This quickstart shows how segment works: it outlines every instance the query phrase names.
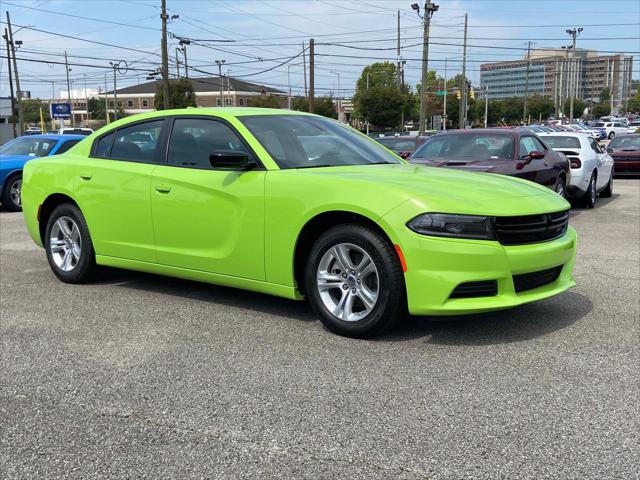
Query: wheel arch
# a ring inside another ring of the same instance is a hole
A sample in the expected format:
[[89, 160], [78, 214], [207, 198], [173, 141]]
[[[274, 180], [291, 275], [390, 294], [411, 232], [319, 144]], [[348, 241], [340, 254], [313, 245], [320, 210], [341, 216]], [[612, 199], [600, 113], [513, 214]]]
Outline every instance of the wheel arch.
[[67, 203], [71, 204], [80, 209], [79, 205], [73, 198], [66, 194], [60, 193], [55, 193], [49, 195], [44, 201], [39, 208], [38, 217], [38, 221], [40, 240], [44, 246], [44, 241], [48, 220], [53, 211], [60, 205]]
[[366, 226], [374, 230], [383, 236], [392, 246], [394, 243], [390, 236], [384, 228], [377, 222], [371, 218], [363, 214], [345, 210], [332, 210], [319, 213], [307, 220], [298, 235], [295, 245], [293, 259], [293, 275], [299, 291], [304, 295], [304, 266], [309, 253], [315, 241], [321, 233], [330, 228], [342, 224], [357, 224]]
[[6, 174], [0, 185], [0, 192], [4, 191], [4, 189], [7, 183], [13, 176], [18, 175], [22, 175], [23, 171], [23, 169], [21, 168], [17, 168], [13, 170]]

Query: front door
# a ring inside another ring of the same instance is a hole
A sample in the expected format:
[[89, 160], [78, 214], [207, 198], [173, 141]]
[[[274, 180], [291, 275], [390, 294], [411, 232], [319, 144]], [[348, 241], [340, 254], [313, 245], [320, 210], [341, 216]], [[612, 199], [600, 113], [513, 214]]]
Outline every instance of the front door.
[[[547, 157], [550, 153], [536, 137], [530, 136], [521, 136], [518, 148], [518, 159], [519, 165], [516, 176], [553, 188], [554, 188], [557, 174], [552, 168], [549, 163]], [[540, 151], [545, 153], [545, 157], [540, 159], [530, 159], [530, 153], [534, 151]]]
[[158, 260], [160, 264], [264, 281], [264, 189], [265, 171], [261, 168], [244, 171], [237, 171], [212, 168], [209, 157], [216, 150], [241, 150], [253, 155], [234, 129], [222, 121], [204, 117], [176, 117], [169, 139], [167, 163], [156, 168], [152, 177], [151, 198]]
[[149, 262], [156, 262], [155, 242], [152, 223], [150, 193], [151, 175], [157, 164], [161, 147], [160, 138], [165, 119], [160, 119], [139, 123], [118, 129], [98, 139], [95, 143], [89, 158], [76, 159], [78, 166], [75, 184], [75, 194], [88, 224], [96, 254]]

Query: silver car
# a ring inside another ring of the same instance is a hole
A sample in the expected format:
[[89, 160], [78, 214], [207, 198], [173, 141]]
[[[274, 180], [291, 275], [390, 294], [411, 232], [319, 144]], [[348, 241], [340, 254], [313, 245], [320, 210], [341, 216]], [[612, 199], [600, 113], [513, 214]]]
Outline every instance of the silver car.
[[567, 196], [578, 199], [586, 208], [593, 208], [598, 194], [603, 197], [611, 197], [613, 190], [613, 158], [601, 148], [596, 140], [590, 135], [586, 133], [560, 132], [538, 134], [540, 139], [549, 147], [564, 154], [569, 159], [571, 167], [570, 183], [567, 187]]

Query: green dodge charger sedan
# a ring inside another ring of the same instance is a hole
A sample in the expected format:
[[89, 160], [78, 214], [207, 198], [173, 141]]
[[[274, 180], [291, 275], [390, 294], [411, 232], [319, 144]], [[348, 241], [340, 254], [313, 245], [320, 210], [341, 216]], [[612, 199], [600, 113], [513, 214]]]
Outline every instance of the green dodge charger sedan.
[[99, 265], [131, 269], [246, 289], [293, 299], [307, 299], [327, 329], [346, 336], [363, 337], [383, 333], [408, 312], [415, 315], [440, 315], [482, 312], [512, 307], [559, 294], [575, 284], [571, 276], [576, 250], [576, 233], [568, 224], [568, 203], [551, 190], [527, 181], [503, 176], [410, 165], [374, 141], [338, 122], [306, 113], [266, 109], [234, 108], [165, 110], [126, 118], [100, 129], [60, 157], [33, 159], [24, 168], [22, 199], [25, 222], [34, 241], [44, 247], [53, 272], [63, 282], [80, 283], [92, 279]]

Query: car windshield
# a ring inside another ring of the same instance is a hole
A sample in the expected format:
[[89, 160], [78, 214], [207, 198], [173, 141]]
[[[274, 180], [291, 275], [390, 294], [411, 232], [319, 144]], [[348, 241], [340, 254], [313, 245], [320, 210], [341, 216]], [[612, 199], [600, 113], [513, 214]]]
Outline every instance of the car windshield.
[[485, 159], [499, 158], [510, 159], [514, 158], [514, 141], [512, 135], [502, 134], [448, 134], [431, 138], [417, 150], [412, 156], [412, 158], [423, 158], [427, 159], [442, 158], [462, 158]]
[[390, 153], [376, 142], [337, 122], [326, 118], [303, 115], [256, 115], [239, 117], [241, 121], [263, 146], [282, 169], [377, 164], [396, 164], [403, 162]]
[[51, 150], [56, 144], [58, 140], [43, 138], [35, 138], [19, 137], [3, 145], [0, 149], [0, 155], [27, 155], [35, 157], [47, 156]]
[[635, 150], [640, 149], [640, 136], [620, 136], [622, 137], [617, 137], [612, 140], [608, 146], [615, 149], [631, 149]]
[[389, 138], [380, 138], [376, 140], [386, 147], [392, 150], [399, 151], [413, 150], [415, 148], [417, 139], [413, 138], [406, 138], [398, 137], [396, 138], [393, 137]]
[[544, 136], [544, 141], [549, 147], [554, 148], [563, 148], [580, 149], [581, 147], [580, 141], [578, 138], [571, 136], [550, 136]]
[[596, 127], [600, 127], [601, 128], [605, 127], [605, 123], [603, 122], [597, 122], [592, 126]]

